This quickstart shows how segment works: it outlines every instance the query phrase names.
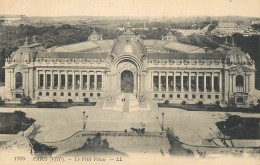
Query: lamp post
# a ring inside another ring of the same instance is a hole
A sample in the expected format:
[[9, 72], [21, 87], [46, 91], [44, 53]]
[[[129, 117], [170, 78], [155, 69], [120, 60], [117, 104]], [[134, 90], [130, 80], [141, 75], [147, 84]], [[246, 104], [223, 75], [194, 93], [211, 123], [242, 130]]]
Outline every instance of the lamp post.
[[83, 130], [85, 130], [86, 123], [85, 118], [85, 111], [83, 111]]
[[162, 112], [162, 131], [164, 131], [164, 112]]

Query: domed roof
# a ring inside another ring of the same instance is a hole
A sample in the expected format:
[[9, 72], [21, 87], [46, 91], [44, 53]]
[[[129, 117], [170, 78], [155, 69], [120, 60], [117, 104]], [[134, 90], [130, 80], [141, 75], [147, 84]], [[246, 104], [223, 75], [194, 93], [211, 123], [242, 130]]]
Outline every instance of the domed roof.
[[147, 51], [145, 46], [142, 40], [137, 36], [133, 33], [131, 25], [128, 22], [128, 24], [125, 28], [125, 32], [121, 35], [115, 40], [113, 45], [111, 51], [110, 55], [114, 56], [115, 58], [122, 55], [133, 55], [139, 58], [143, 57], [142, 56], [147, 54]]
[[97, 33], [95, 30], [95, 28], [93, 32], [88, 38], [88, 40], [92, 41], [96, 41], [101, 39], [101, 38]]
[[237, 64], [242, 64], [240, 65], [248, 64], [252, 64], [253, 62], [254, 61], [250, 58], [249, 54], [245, 53], [238, 48], [233, 47], [233, 48], [226, 53], [226, 63]]
[[165, 37], [162, 39], [173, 42], [177, 42], [177, 38], [175, 37], [171, 31], [170, 29], [169, 31]]
[[23, 46], [19, 46], [19, 49], [12, 53], [10, 59], [11, 61], [16, 62], [33, 62], [35, 59], [39, 51], [45, 51], [45, 50], [41, 45], [40, 47], [40, 43], [33, 43], [28, 45], [27, 40]]

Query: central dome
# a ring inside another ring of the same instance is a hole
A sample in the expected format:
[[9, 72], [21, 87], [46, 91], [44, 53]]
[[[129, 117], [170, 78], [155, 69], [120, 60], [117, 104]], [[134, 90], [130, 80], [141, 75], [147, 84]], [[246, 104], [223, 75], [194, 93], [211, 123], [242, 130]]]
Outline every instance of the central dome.
[[128, 22], [128, 25], [124, 28], [125, 30], [126, 31], [115, 40], [113, 45], [111, 51], [110, 55], [114, 56], [114, 58], [116, 58], [122, 55], [133, 55], [139, 58], [143, 57], [142, 56], [147, 54], [147, 51], [145, 46], [142, 40], [137, 36], [133, 33], [131, 25]]

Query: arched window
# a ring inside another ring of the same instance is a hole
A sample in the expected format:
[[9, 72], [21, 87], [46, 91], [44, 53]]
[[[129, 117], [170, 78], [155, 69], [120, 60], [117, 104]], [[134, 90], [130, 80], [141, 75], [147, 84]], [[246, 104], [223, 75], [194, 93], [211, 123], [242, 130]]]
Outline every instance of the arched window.
[[242, 75], [238, 75], [237, 77], [236, 75], [236, 86], [243, 86], [244, 80], [243, 76]]
[[236, 55], [236, 60], [239, 65], [241, 62], [240, 56], [238, 55]]
[[16, 89], [22, 88], [23, 83], [22, 85], [23, 81], [22, 73], [21, 72], [17, 72], [15, 76], [16, 80], [15, 83], [16, 81]]

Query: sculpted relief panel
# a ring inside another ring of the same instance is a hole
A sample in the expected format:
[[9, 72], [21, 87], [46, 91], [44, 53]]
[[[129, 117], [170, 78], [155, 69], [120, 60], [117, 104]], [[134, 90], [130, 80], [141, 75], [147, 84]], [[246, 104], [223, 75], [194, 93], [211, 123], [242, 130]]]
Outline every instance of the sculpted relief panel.
[[121, 74], [124, 70], [130, 70], [135, 76], [137, 73], [137, 68], [135, 64], [134, 64], [130, 61], [123, 61], [119, 63], [117, 67], [117, 73]]

